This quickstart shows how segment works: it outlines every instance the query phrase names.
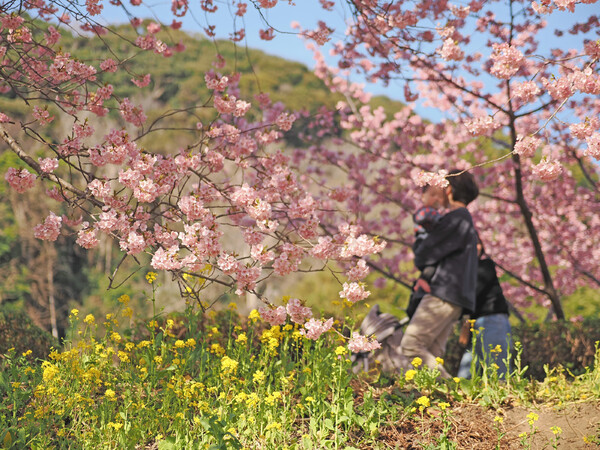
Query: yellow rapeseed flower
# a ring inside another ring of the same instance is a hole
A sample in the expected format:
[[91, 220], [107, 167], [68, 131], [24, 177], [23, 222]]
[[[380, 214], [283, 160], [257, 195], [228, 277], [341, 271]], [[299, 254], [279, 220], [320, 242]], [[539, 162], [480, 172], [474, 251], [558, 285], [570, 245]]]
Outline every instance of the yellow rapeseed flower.
[[436, 363], [439, 365], [443, 365], [444, 363], [444, 362], [443, 358], [439, 357], [436, 357]]
[[186, 343], [185, 343], [187, 347], [194, 348], [196, 346], [196, 342], [195, 339], [191, 338], [187, 339]]
[[411, 369], [405, 373], [405, 377], [406, 381], [410, 381], [413, 380], [417, 372], [415, 370]]
[[430, 401], [428, 397], [426, 396], [420, 396], [416, 401], [416, 403], [425, 408], [430, 406]]
[[268, 431], [272, 429], [275, 429], [280, 430], [282, 427], [281, 423], [277, 422], [272, 422], [268, 424], [266, 428], [266, 431]]
[[31, 351], [30, 349], [22, 353], [23, 356], [26, 357], [32, 354], [32, 349]]
[[52, 381], [59, 373], [59, 371], [58, 367], [46, 361], [45, 360], [42, 364], [43, 374], [43, 380], [46, 382]]
[[249, 394], [246, 400], [246, 405], [249, 407], [253, 407], [259, 404], [260, 400], [259, 396], [256, 393], [252, 392], [254, 393]]
[[130, 299], [129, 295], [125, 294], [123, 295], [121, 295], [118, 299], [119, 302], [125, 305], [126, 305], [129, 303]]
[[116, 395], [115, 391], [111, 389], [107, 389], [104, 394], [105, 398], [109, 399], [110, 400], [114, 400], [116, 399]]
[[85, 323], [89, 325], [93, 325], [95, 322], [95, 318], [92, 314], [87, 314], [84, 320], [84, 324]]
[[266, 376], [264, 372], [260, 370], [257, 370], [253, 375], [253, 381], [260, 384], [264, 382], [266, 378]]
[[218, 355], [224, 355], [225, 353], [225, 349], [218, 343], [213, 343], [215, 344], [211, 344], [210, 351], [210, 352], [215, 354]]
[[74, 317], [77, 317], [78, 316], [79, 310], [77, 309], [72, 309], [71, 311], [71, 315]]
[[502, 424], [504, 419], [502, 418], [504, 417], [499, 416], [495, 416], [494, 421], [494, 422]]
[[185, 346], [185, 342], [182, 340], [178, 339], [177, 341], [176, 339], [174, 346], [177, 348], [184, 348]]
[[458, 377], [453, 377], [453, 381], [456, 383], [459, 383], [460, 382], [460, 378]]
[[411, 364], [416, 368], [420, 367], [422, 364], [422, 359], [420, 357], [416, 357], [412, 360]]
[[336, 355], [343, 355], [347, 353], [347, 348], [343, 346], [338, 346], [335, 350]]
[[562, 429], [560, 427], [556, 426], [552, 426], [550, 429], [554, 435], [560, 435], [562, 433]]
[[260, 319], [260, 315], [258, 311], [255, 309], [253, 309], [249, 314], [248, 319], [252, 321], [256, 321]]
[[533, 425], [539, 418], [539, 415], [535, 413], [532, 412], [527, 415], [527, 417], [529, 425]]
[[146, 275], [146, 279], [149, 284], [152, 284], [155, 280], [156, 282], [157, 275], [155, 272], [148, 272]]
[[245, 333], [240, 333], [236, 339], [236, 343], [245, 344], [247, 341], [247, 337]]
[[239, 363], [226, 355], [222, 357], [221, 362], [221, 371], [225, 374], [231, 374], [236, 372], [239, 364]]

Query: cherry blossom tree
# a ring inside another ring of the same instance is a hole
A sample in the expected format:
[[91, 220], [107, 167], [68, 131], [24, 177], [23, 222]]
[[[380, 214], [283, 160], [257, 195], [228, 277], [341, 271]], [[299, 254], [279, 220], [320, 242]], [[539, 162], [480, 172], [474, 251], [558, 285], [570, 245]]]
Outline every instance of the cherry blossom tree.
[[[225, 62], [218, 54], [215, 69], [207, 72], [204, 79], [211, 98], [197, 99], [198, 107], [176, 112], [168, 111], [150, 121], [143, 107], [131, 98], [119, 98], [113, 86], [102, 81], [104, 74], [120, 71], [127, 61], [112, 57], [97, 61], [82, 61], [61, 48], [61, 29], [99, 40], [112, 29], [100, 26], [94, 19], [102, 10], [102, 3], [88, 0], [83, 10], [75, 3], [47, 3], [42, 1], [10, 5], [0, 14], [2, 71], [2, 93], [20, 99], [29, 109], [25, 117], [17, 119], [0, 112], [0, 133], [6, 145], [28, 166], [8, 169], [4, 179], [17, 193], [24, 193], [40, 182], [47, 188], [47, 195], [56, 205], [33, 230], [36, 238], [53, 243], [62, 234], [77, 234], [77, 245], [90, 250], [99, 245], [101, 234], [116, 240], [125, 255], [135, 258], [146, 254], [153, 269], [171, 272], [180, 284], [182, 294], [196, 299], [204, 310], [199, 294], [211, 284], [219, 284], [240, 294], [246, 291], [257, 293], [256, 286], [274, 275], [283, 276], [298, 271], [305, 260], [323, 260], [314, 270], [322, 270], [326, 259], [353, 261], [382, 250], [386, 242], [360, 233], [354, 226], [340, 223], [338, 230], [324, 238], [319, 230], [321, 205], [290, 167], [290, 158], [275, 145], [292, 126], [297, 116], [279, 103], [273, 103], [266, 92], [244, 100], [238, 87], [240, 73], [219, 73]], [[195, 121], [186, 145], [171, 151], [152, 147], [152, 136], [170, 127], [162, 125], [174, 114], [197, 119], [196, 109], [209, 109], [214, 112], [209, 122]], [[137, 32], [142, 23], [146, 27], [133, 41], [122, 38], [135, 54], [149, 52], [166, 57], [181, 49], [158, 39], [161, 23], [131, 20]], [[307, 336], [314, 339], [332, 327], [333, 320], [316, 320], [293, 298], [282, 315], [305, 326]], [[341, 294], [353, 303], [368, 295], [358, 281], [349, 281]], [[118, 125], [101, 134], [93, 126], [116, 112], [120, 117]], [[56, 140], [46, 130], [59, 115], [61, 124], [68, 123], [68, 132]], [[130, 79], [140, 90], [147, 88], [152, 74], [143, 74]], [[264, 318], [276, 313], [278, 321], [282, 314], [265, 297]], [[240, 236], [243, 246], [230, 244], [232, 232]], [[181, 13], [174, 3], [174, 16]]]
[[[462, 6], [443, 1], [410, 3], [404, 2], [351, 1], [350, 6], [354, 19], [348, 26], [345, 39], [332, 45], [338, 64], [332, 68], [314, 45], [317, 73], [348, 100], [339, 105], [340, 125], [349, 132], [337, 150], [317, 144], [311, 155], [342, 169], [348, 181], [328, 194], [333, 201], [343, 204], [362, 228], [399, 246], [388, 246], [386, 257], [372, 262], [372, 266], [389, 277], [402, 280], [409, 258], [410, 231], [405, 220], [419, 196], [409, 184], [444, 184], [443, 171], [455, 167], [476, 173], [484, 191], [474, 210], [478, 229], [488, 252], [518, 284], [504, 283], [509, 298], [523, 306], [531, 296], [551, 307], [558, 318], [564, 318], [560, 298], [583, 285], [600, 286], [598, 239], [598, 169], [600, 128], [598, 95], [600, 91], [598, 17], [593, 14], [566, 30], [549, 27], [546, 17], [559, 10], [572, 12], [584, 2], [471, 2]], [[403, 85], [406, 107], [389, 120], [381, 110], [372, 110], [362, 89], [349, 81], [355, 72], [370, 80]], [[419, 106], [430, 106], [442, 112], [442, 120], [430, 124], [415, 113]], [[560, 46], [565, 32], [580, 44], [576, 49]]]
[[[518, 283], [504, 284], [509, 296], [522, 304], [530, 294], [550, 303], [557, 317], [564, 318], [560, 298], [582, 284], [598, 283], [600, 272], [597, 166], [592, 161], [600, 156], [598, 59], [600, 43], [587, 38], [599, 29], [598, 17], [591, 16], [568, 31], [582, 39], [577, 49], [549, 48], [542, 53], [540, 41], [549, 35], [544, 17], [557, 9], [574, 11], [578, 2], [476, 2], [459, 7], [446, 1], [402, 2], [355, 1], [343, 4], [352, 14], [341, 42], [332, 42], [333, 28], [322, 20], [314, 30], [293, 24], [314, 50], [317, 75], [345, 98], [335, 111], [289, 111], [262, 92], [254, 98], [241, 98], [239, 72], [221, 73], [226, 62], [220, 54], [204, 78], [211, 98], [198, 99], [198, 107], [175, 113], [189, 121], [200, 107], [215, 112], [210, 121], [195, 121], [189, 142], [171, 151], [151, 147], [153, 135], [164, 132], [173, 110], [150, 120], [135, 99], [119, 97], [103, 75], [124, 70], [126, 59], [79, 60], [61, 48], [62, 30], [101, 40], [114, 29], [99, 24], [104, 5], [97, 0], [75, 3], [40, 0], [6, 4], [0, 16], [2, 93], [21, 99], [30, 110], [24, 120], [0, 113], [0, 133], [5, 143], [28, 167], [8, 170], [5, 179], [17, 192], [25, 192], [37, 182], [45, 184], [49, 198], [68, 206], [64, 216], [52, 212], [33, 230], [38, 238], [53, 241], [62, 233], [77, 233], [77, 244], [94, 249], [102, 234], [115, 239], [126, 256], [148, 255], [154, 269], [170, 271], [179, 281], [182, 293], [200, 299], [200, 291], [212, 283], [250, 292], [274, 275], [285, 276], [299, 270], [304, 261], [337, 261], [347, 274], [339, 295], [352, 303], [369, 296], [362, 281], [371, 269], [406, 285], [412, 276], [410, 215], [418, 203], [418, 186], [445, 183], [444, 170], [454, 167], [474, 171], [483, 186], [483, 196], [474, 210], [480, 232], [489, 252]], [[183, 49], [181, 43], [159, 40], [160, 30], [180, 28], [180, 20], [193, 6], [185, 0], [173, 0], [170, 20], [143, 22], [130, 11], [143, 3], [109, 1], [129, 13], [137, 38], [122, 38], [134, 53], [153, 53], [166, 58]], [[371, 108], [362, 86], [349, 81], [356, 72], [371, 82], [401, 82], [407, 104], [390, 118], [380, 109]], [[57, 140], [45, 133], [57, 115], [70, 118], [68, 133]], [[118, 111], [120, 124], [101, 134], [94, 129], [92, 117], [105, 117]], [[201, 0], [199, 7], [207, 18], [206, 35], [212, 38], [217, 32], [209, 17], [219, 9], [212, 0]], [[415, 113], [417, 106], [433, 106], [446, 115], [440, 122], [430, 123]], [[276, 148], [286, 133], [295, 133], [304, 146], [290, 152]], [[263, 313], [273, 321], [299, 316], [294, 302], [291, 311], [268, 308]], [[331, 326], [300, 313], [309, 333], [318, 334]], [[227, 246], [224, 230], [233, 230], [243, 238], [244, 248]], [[143, 93], [151, 81], [151, 74], [135, 74], [131, 80]], [[330, 67], [318, 48], [330, 45], [338, 67]], [[259, 35], [266, 41], [277, 38], [277, 26], [268, 23]], [[233, 2], [233, 19], [246, 16], [248, 3]], [[276, 7], [277, 0], [251, 2], [260, 12]], [[247, 32], [237, 25], [229, 39], [241, 42]], [[334, 2], [320, 1], [324, 11], [337, 7]]]

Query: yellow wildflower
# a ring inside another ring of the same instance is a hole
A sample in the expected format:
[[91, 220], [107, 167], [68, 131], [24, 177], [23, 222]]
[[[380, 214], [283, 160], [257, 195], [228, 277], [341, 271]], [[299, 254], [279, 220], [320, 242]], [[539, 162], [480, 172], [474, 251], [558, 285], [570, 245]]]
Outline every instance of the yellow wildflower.
[[156, 282], [157, 275], [155, 272], [148, 272], [146, 275], [146, 279], [149, 284], [152, 284], [155, 280]]
[[228, 374], [235, 373], [237, 370], [239, 363], [226, 355], [222, 357], [221, 362], [221, 369], [223, 373]]
[[110, 400], [114, 400], [116, 399], [116, 395], [115, 391], [111, 389], [107, 389], [104, 394], [105, 398], [109, 399]]
[[422, 359], [420, 357], [416, 357], [412, 360], [411, 364], [416, 368], [420, 367], [422, 364]]
[[129, 295], [125, 294], [123, 295], [121, 295], [118, 299], [119, 302], [125, 305], [126, 305], [129, 303], [130, 299]]
[[436, 357], [436, 363], [439, 365], [443, 365], [444, 363], [444, 362], [443, 358], [439, 357]]
[[48, 382], [52, 380], [59, 374], [59, 370], [58, 367], [46, 361], [45, 360], [42, 364], [43, 374], [43, 381]]
[[346, 354], [347, 350], [346, 347], [342, 346], [338, 346], [335, 350], [336, 355], [342, 355]]
[[247, 337], [245, 333], [240, 333], [236, 339], [236, 342], [241, 344], [245, 344], [247, 341]]
[[500, 416], [495, 416], [494, 421], [494, 422], [502, 424], [504, 419]]
[[535, 413], [532, 412], [527, 415], [528, 422], [530, 426], [534, 424], [539, 418], [539, 415]]
[[405, 377], [406, 381], [410, 381], [413, 380], [417, 372], [415, 370], [411, 369], [405, 373]]
[[560, 427], [556, 426], [552, 426], [550, 429], [554, 435], [560, 435], [562, 433], [562, 429]]
[[260, 319], [260, 315], [258, 311], [255, 309], [253, 309], [249, 314], [248, 319], [252, 321], [256, 321]]
[[426, 396], [420, 396], [416, 401], [416, 403], [423, 407], [429, 407], [430, 405], [430, 401], [428, 397]]
[[177, 348], [184, 348], [185, 346], [185, 342], [182, 340], [178, 339], [177, 341], [176, 339], [174, 346]]
[[218, 355], [223, 355], [225, 354], [225, 350], [220, 344], [216, 343], [212, 344], [211, 343], [210, 352], [215, 354]]
[[266, 431], [268, 431], [272, 429], [275, 429], [280, 430], [282, 427], [280, 423], [278, 422], [272, 422], [268, 424], [266, 428]]
[[263, 371], [259, 370], [253, 374], [253, 381], [260, 384], [261, 383], [265, 381], [266, 377], [265, 373]]
[[186, 343], [185, 343], [187, 347], [194, 348], [196, 346], [196, 342], [195, 339], [191, 338], [187, 339]]
[[95, 322], [95, 318], [92, 314], [87, 314], [84, 320], [84, 324], [85, 323], [89, 325], [93, 325]]
[[253, 392], [249, 395], [248, 396], [246, 400], [246, 405], [249, 407], [253, 407], [259, 404], [260, 399], [257, 394]]

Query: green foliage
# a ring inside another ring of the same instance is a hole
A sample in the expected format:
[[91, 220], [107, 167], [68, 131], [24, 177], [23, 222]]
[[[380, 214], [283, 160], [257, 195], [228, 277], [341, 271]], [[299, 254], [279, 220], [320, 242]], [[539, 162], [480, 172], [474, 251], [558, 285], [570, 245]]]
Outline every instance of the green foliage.
[[[50, 348], [58, 346], [58, 341], [45, 331], [34, 325], [30, 318], [22, 311], [9, 306], [0, 305], [0, 355], [5, 355], [11, 349], [14, 354], [19, 355], [31, 351], [27, 356], [27, 361], [33, 361], [37, 359], [46, 358], [50, 352]], [[0, 370], [2, 367], [2, 360], [0, 356]]]

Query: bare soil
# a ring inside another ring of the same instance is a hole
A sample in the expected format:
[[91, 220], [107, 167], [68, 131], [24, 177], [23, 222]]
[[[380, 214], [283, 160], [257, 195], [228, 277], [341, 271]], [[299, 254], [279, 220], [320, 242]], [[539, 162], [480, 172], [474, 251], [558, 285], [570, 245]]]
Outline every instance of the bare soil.
[[[557, 448], [566, 450], [589, 449], [600, 448], [598, 444], [600, 432], [600, 401], [587, 401], [556, 407], [541, 406], [528, 408], [514, 406], [506, 407], [496, 410], [472, 404], [460, 405], [453, 408], [449, 417], [452, 426], [448, 434], [448, 441], [458, 444], [458, 449], [518, 449], [529, 448], [533, 450], [552, 449], [556, 438], [551, 429], [553, 427], [560, 427], [562, 431], [557, 442]], [[408, 418], [395, 426], [382, 429], [376, 446], [364, 448], [384, 448], [407, 449], [444, 448], [442, 443], [436, 440], [442, 432], [442, 423], [438, 416], [421, 422]], [[527, 415], [533, 412], [540, 417], [534, 424], [535, 431], [531, 435], [531, 429]], [[522, 442], [521, 433], [528, 433], [527, 443]], [[501, 423], [493, 421], [496, 416], [504, 418]]]

